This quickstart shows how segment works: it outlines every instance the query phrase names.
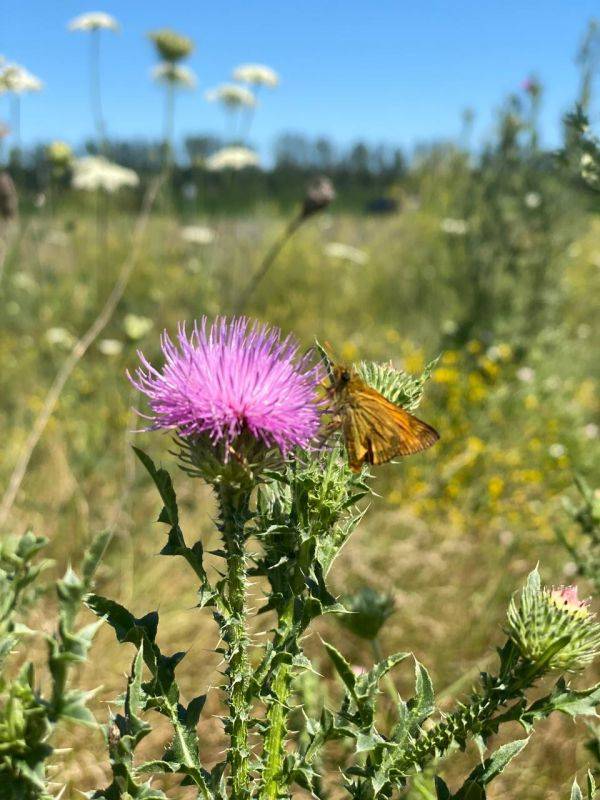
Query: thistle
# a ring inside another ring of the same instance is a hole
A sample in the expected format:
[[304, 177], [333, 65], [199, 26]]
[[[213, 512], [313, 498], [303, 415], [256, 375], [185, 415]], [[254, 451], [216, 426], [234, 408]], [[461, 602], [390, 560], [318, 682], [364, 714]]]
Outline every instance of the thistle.
[[516, 645], [523, 660], [543, 669], [577, 672], [589, 665], [600, 652], [600, 626], [589, 609], [589, 601], [579, 599], [577, 587], [573, 586], [549, 589], [541, 586], [538, 573], [534, 571], [529, 577], [526, 585], [522, 591], [519, 605], [513, 597], [508, 612], [508, 632], [512, 642]]

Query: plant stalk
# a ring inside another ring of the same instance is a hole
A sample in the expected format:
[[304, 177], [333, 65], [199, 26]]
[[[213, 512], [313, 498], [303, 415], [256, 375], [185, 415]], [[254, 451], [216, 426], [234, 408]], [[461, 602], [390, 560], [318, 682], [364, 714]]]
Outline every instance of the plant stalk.
[[[267, 711], [267, 731], [264, 744], [264, 752], [266, 756], [266, 761], [263, 776], [263, 781], [259, 794], [260, 800], [278, 800], [288, 788], [283, 783], [281, 777], [285, 753], [285, 741], [287, 714], [287, 703], [291, 689], [292, 673], [288, 664], [281, 664], [276, 669], [272, 685], [272, 699]], [[283, 643], [291, 629], [293, 612], [293, 600], [290, 600], [279, 620], [279, 627], [278, 640]]]
[[221, 621], [221, 633], [226, 646], [225, 656], [227, 663], [226, 675], [228, 680], [225, 688], [229, 712], [226, 729], [230, 737], [230, 747], [226, 758], [231, 771], [231, 800], [248, 800], [250, 793], [248, 725], [251, 714], [251, 706], [248, 696], [251, 672], [248, 653], [249, 639], [247, 629], [247, 611], [246, 602], [247, 568], [245, 548], [245, 524], [249, 518], [249, 507], [250, 491], [222, 484], [218, 489], [220, 509], [220, 530], [222, 534], [227, 564], [226, 580], [227, 590], [227, 615]]

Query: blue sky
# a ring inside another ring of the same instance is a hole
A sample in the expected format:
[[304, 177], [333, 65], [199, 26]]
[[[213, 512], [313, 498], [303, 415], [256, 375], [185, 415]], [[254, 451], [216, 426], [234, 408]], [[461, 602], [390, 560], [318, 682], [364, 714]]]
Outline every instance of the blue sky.
[[[275, 67], [283, 79], [277, 91], [263, 93], [252, 129], [253, 143], [265, 152], [280, 131], [326, 134], [342, 145], [360, 139], [408, 146], [458, 134], [461, 111], [468, 106], [477, 111], [476, 137], [483, 137], [492, 127], [494, 108], [533, 71], [547, 87], [542, 118], [545, 144], [556, 144], [560, 117], [574, 99], [579, 79], [573, 59], [588, 20], [600, 11], [597, 0], [351, 0], [218, 0], [108, 0], [95, 7], [79, 0], [0, 0], [0, 53], [25, 65], [46, 82], [44, 93], [25, 97], [22, 104], [22, 133], [25, 143], [62, 137], [75, 145], [94, 132], [88, 100], [87, 34], [66, 32], [66, 24], [75, 14], [101, 9], [116, 16], [123, 26], [120, 35], [106, 33], [103, 40], [103, 94], [109, 133], [121, 137], [159, 138], [162, 128], [162, 96], [148, 78], [154, 57], [145, 32], [167, 25], [194, 37], [197, 47], [189, 63], [199, 76], [199, 90], [178, 98], [177, 137], [196, 131], [225, 133], [224, 114], [203, 99], [204, 91], [229, 78], [232, 68], [243, 61], [259, 61]], [[0, 117], [8, 117], [8, 100], [0, 97]]]

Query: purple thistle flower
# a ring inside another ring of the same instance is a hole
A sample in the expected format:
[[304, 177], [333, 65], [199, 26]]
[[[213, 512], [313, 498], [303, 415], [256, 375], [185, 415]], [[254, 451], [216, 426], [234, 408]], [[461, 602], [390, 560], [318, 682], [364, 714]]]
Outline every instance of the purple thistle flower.
[[224, 441], [226, 457], [231, 444], [245, 430], [267, 447], [277, 446], [284, 455], [294, 446], [307, 447], [316, 434], [320, 423], [320, 410], [315, 392], [322, 377], [320, 367], [311, 365], [307, 357], [298, 358], [298, 343], [290, 336], [282, 340], [280, 330], [242, 318], [232, 319], [218, 318], [209, 326], [204, 316], [199, 325], [196, 321], [189, 339], [183, 322], [178, 325], [177, 345], [165, 331], [160, 339], [165, 361], [162, 370], [155, 369], [139, 351], [141, 364], [134, 378], [127, 374], [133, 385], [148, 397], [152, 414], [147, 417], [152, 423], [149, 429], [174, 429], [184, 438], [207, 434], [213, 445]]

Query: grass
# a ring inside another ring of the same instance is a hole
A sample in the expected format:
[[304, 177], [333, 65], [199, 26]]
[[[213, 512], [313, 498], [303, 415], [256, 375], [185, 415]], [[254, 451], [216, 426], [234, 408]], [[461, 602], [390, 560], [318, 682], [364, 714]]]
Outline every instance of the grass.
[[[340, 360], [391, 359], [413, 373], [441, 353], [419, 413], [442, 433], [442, 440], [431, 452], [379, 470], [378, 497], [334, 569], [333, 584], [340, 593], [367, 583], [395, 594], [398, 609], [381, 635], [383, 651], [411, 650], [428, 666], [439, 692], [449, 688], [467, 671], [473, 679], [499, 642], [507, 600], [538, 560], [548, 583], [569, 582], [570, 567], [554, 540], [553, 528], [564, 521], [559, 504], [577, 470], [597, 483], [600, 440], [591, 425], [600, 422], [600, 331], [593, 323], [600, 287], [599, 221], [581, 215], [573, 237], [546, 228], [520, 246], [531, 260], [544, 244], [553, 295], [544, 323], [523, 334], [523, 292], [535, 306], [536, 284], [526, 290], [524, 279], [502, 273], [515, 307], [487, 308], [489, 317], [462, 338], [454, 335], [469, 291], [468, 258], [485, 264], [484, 246], [496, 233], [464, 241], [440, 231], [440, 220], [450, 206], [443, 185], [438, 195], [424, 187], [422, 206], [393, 217], [371, 218], [326, 214], [312, 220], [293, 238], [253, 297], [247, 312], [292, 331], [309, 347], [314, 338], [330, 342]], [[133, 433], [141, 424], [134, 410], [141, 403], [124, 374], [136, 366], [136, 348], [156, 359], [159, 333], [182, 319], [228, 312], [285, 220], [256, 212], [252, 217], [209, 220], [217, 235], [214, 244], [193, 247], [182, 239], [177, 218], [163, 214], [154, 216], [128, 289], [110, 324], [72, 374], [33, 458], [10, 518], [10, 533], [30, 527], [51, 539], [58, 570], [78, 555], [95, 530], [110, 527], [116, 535], [99, 579], [99, 591], [127, 603], [138, 616], [157, 606], [164, 622], [161, 645], [168, 652], [193, 646], [181, 669], [183, 691], [190, 697], [217, 681], [216, 631], [209, 615], [193, 610], [195, 587], [175, 559], [156, 559], [164, 534], [153, 522], [160, 509], [154, 492], [133, 459], [130, 446], [134, 440], [167, 466], [174, 467], [167, 438]], [[98, 231], [91, 216], [43, 209], [22, 221], [21, 231], [7, 259], [2, 282], [0, 425], [4, 431], [0, 483], [4, 487], [48, 388], [72, 342], [87, 328], [107, 295], [128, 252], [133, 220], [111, 212], [106, 229]], [[540, 726], [528, 753], [494, 785], [491, 797], [565, 798], [575, 770], [587, 767], [581, 737], [565, 719], [552, 719]], [[104, 685], [94, 706], [101, 721], [107, 716], [104, 701], [116, 697], [131, 654], [102, 630], [80, 679], [83, 686]], [[100, 734], [72, 732], [63, 739], [73, 750], [65, 755], [59, 778], [82, 790], [97, 786], [106, 770]], [[214, 508], [207, 489], [176, 476], [187, 530], [210, 532]], [[372, 654], [344, 629], [329, 621], [317, 624], [354, 664], [368, 663]], [[326, 242], [353, 244], [369, 255], [364, 266], [324, 256]], [[316, 635], [310, 643], [329, 693], [338, 691]], [[226, 747], [216, 718], [202, 732], [207, 753]], [[396, 681], [408, 691], [411, 669], [402, 667]], [[447, 700], [469, 689], [465, 681]]]

